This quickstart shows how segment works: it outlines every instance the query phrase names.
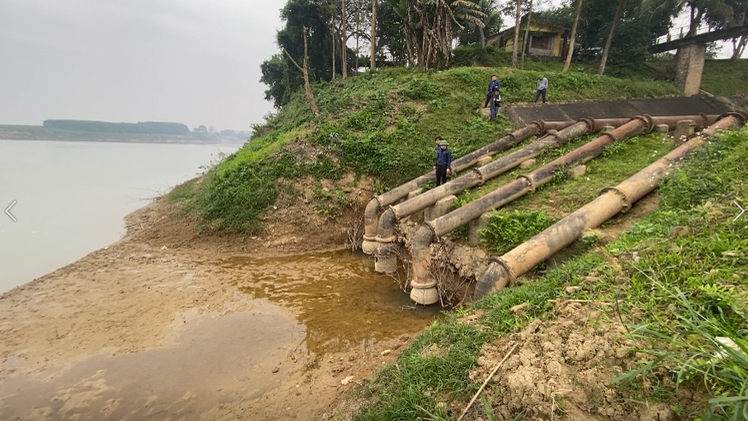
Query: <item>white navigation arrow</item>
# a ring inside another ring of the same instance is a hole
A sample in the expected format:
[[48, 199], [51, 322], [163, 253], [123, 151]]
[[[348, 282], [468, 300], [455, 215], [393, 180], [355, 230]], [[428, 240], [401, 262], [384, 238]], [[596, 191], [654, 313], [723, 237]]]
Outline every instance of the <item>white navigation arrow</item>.
[[10, 212], [11, 208], [17, 203], [17, 200], [14, 200], [5, 210], [4, 212], [15, 222], [17, 222], [17, 220]]
[[745, 213], [745, 209], [742, 208], [737, 202], [738, 201], [734, 201], [734, 203], [741, 211], [741, 213], [732, 221], [734, 222], [741, 216]]

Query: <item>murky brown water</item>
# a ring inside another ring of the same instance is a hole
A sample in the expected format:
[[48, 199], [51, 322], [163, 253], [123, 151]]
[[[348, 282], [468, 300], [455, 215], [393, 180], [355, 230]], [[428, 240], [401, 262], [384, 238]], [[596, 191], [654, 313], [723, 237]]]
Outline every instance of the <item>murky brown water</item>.
[[[309, 351], [320, 354], [345, 350], [354, 347], [365, 347], [373, 342], [394, 338], [404, 334], [419, 331], [435, 319], [441, 309], [437, 307], [414, 306], [407, 293], [401, 290], [395, 278], [379, 275], [374, 270], [373, 260], [365, 256], [341, 251], [265, 259], [240, 257], [227, 259], [226, 266], [231, 269], [232, 279], [241, 290], [256, 298], [267, 299], [293, 311], [298, 321], [306, 327], [306, 346]], [[400, 277], [404, 279], [405, 274], [401, 272]]]
[[192, 318], [184, 325], [179, 318], [168, 336], [167, 344], [161, 348], [130, 354], [117, 355], [113, 349], [104, 349], [96, 355], [82, 356], [72, 361], [48, 361], [46, 369], [28, 373], [34, 362], [5, 360], [0, 379], [0, 419], [5, 420], [192, 420], [213, 420], [228, 407], [260, 398], [276, 388], [295, 370], [307, 370], [292, 361], [294, 353], [313, 353], [317, 355], [366, 348], [374, 343], [418, 332], [438, 316], [439, 308], [413, 307], [407, 295], [401, 291], [394, 279], [376, 274], [369, 258], [344, 252], [333, 252], [269, 259], [229, 258], [210, 275], [225, 278], [248, 296], [249, 308], [245, 311], [224, 316], [206, 315]]

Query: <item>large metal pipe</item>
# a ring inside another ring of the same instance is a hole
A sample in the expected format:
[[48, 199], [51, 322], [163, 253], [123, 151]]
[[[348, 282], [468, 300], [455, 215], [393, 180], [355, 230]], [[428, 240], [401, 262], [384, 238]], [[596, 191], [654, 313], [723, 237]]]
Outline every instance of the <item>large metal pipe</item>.
[[490, 292], [504, 288], [520, 276], [579, 238], [585, 229], [597, 227], [621, 211], [626, 211], [637, 201], [655, 189], [662, 180], [684, 159], [694, 150], [703, 146], [705, 142], [704, 136], [712, 136], [719, 130], [738, 127], [745, 123], [746, 115], [731, 113], [720, 119], [702, 132], [701, 136], [692, 139], [615, 187], [604, 189], [599, 197], [534, 237], [500, 257], [492, 259], [488, 267], [479, 278], [474, 295], [478, 299]]
[[[413, 274], [411, 298], [421, 304], [432, 304], [437, 301], [427, 302], [418, 300], [433, 297], [434, 291], [422, 292], [415, 289], [435, 289], [430, 269], [431, 263], [430, 245], [435, 238], [443, 235], [479, 217], [487, 211], [501, 207], [551, 181], [555, 172], [571, 166], [586, 162], [600, 155], [606, 147], [616, 142], [649, 132], [658, 124], [669, 124], [672, 117], [659, 118], [644, 115], [635, 117], [625, 124], [601, 136], [581, 147], [526, 175], [521, 175], [514, 181], [448, 214], [434, 220], [425, 222], [414, 237], [412, 248]], [[693, 119], [694, 116], [686, 116], [679, 119]], [[695, 120], [698, 124], [702, 120]]]
[[[397, 221], [435, 204], [441, 199], [453, 194], [458, 194], [465, 190], [481, 184], [504, 173], [521, 164], [522, 162], [537, 156], [547, 149], [560, 147], [572, 139], [589, 133], [602, 130], [606, 126], [622, 124], [626, 121], [606, 121], [604, 125], [592, 119], [584, 119], [560, 131], [550, 130], [547, 135], [518, 150], [489, 163], [449, 182], [396, 205], [391, 206], [379, 217], [376, 241], [380, 243], [395, 242], [394, 232]], [[396, 267], [396, 265], [384, 265], [388, 267]], [[381, 245], [378, 250], [382, 251]]]
[[[380, 211], [390, 205], [406, 197], [411, 192], [423, 185], [435, 179], [433, 171], [432, 171], [395, 188], [374, 198], [367, 204], [364, 214], [364, 222], [365, 230], [362, 250], [368, 254], [374, 254], [379, 248], [375, 240], [377, 233], [377, 223]], [[540, 121], [531, 123], [527, 126], [503, 137], [494, 142], [453, 161], [452, 168], [455, 173], [466, 169], [476, 164], [480, 158], [486, 155], [492, 155], [512, 147], [529, 138], [546, 132], [549, 128], [554, 129], [564, 128], [575, 122], [547, 122]]]

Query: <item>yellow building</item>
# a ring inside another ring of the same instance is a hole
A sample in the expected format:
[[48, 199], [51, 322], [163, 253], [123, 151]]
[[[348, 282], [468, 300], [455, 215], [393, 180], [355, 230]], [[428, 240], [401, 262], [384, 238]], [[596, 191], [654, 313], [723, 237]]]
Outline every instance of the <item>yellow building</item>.
[[[530, 55], [537, 56], [561, 58], [565, 57], [568, 50], [570, 30], [567, 28], [539, 23], [531, 22], [526, 52]], [[491, 37], [487, 41], [488, 45], [498, 48], [503, 48], [511, 53], [514, 49], [514, 38], [515, 28], [511, 27]], [[526, 17], [523, 17], [520, 27], [520, 34], [519, 41], [520, 49], [524, 42], [524, 37], [526, 29]]]

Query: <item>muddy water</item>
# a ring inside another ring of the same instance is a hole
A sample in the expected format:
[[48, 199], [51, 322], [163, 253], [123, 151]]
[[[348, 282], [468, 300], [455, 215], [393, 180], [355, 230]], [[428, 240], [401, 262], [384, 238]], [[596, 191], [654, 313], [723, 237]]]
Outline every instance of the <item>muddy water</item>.
[[363, 255], [356, 255], [343, 251], [280, 258], [262, 259], [239, 257], [226, 259], [226, 267], [231, 269], [233, 282], [244, 292], [255, 298], [266, 299], [292, 311], [298, 321], [306, 327], [305, 345], [309, 352], [320, 354], [343, 351], [358, 347], [366, 347], [377, 341], [391, 339], [403, 334], [419, 331], [432, 321], [439, 313], [439, 307], [414, 306], [408, 295], [399, 288], [398, 279], [405, 279], [406, 273], [399, 273], [394, 277], [381, 276], [373, 270], [373, 260]]
[[344, 252], [335, 252], [269, 259], [230, 258], [208, 271], [218, 279], [235, 284], [248, 305], [246, 311], [220, 316], [213, 314], [197, 316], [197, 309], [189, 309], [176, 319], [162, 347], [130, 354], [117, 354], [116, 349], [102, 349], [94, 355], [82, 355], [72, 360], [28, 361], [4, 360], [0, 372], [0, 420], [7, 420], [194, 420], [221, 419], [246, 403], [267, 397], [287, 379], [315, 368], [298, 362], [295, 355], [323, 355], [364, 349], [376, 343], [419, 331], [438, 316], [437, 308], [415, 308], [393, 278], [383, 277], [374, 273], [371, 259]]

